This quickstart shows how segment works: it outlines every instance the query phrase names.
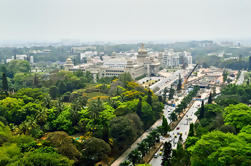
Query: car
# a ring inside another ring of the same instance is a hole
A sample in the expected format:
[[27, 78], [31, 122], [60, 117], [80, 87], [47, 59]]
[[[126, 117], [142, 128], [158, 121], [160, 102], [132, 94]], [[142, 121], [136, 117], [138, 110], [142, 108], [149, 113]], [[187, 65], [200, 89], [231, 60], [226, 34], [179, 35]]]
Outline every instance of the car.
[[155, 153], [154, 156], [154, 158], [157, 158], [159, 156], [158, 153]]
[[181, 128], [177, 127], [176, 130], [179, 130]]

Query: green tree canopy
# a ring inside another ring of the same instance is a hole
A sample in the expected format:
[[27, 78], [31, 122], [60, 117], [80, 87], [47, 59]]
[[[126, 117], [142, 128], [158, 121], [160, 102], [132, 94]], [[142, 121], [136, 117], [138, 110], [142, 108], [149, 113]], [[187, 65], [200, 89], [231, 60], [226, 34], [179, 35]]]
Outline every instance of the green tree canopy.
[[251, 147], [247, 145], [247, 143], [239, 138], [239, 137], [234, 135], [230, 133], [223, 133], [219, 131], [214, 131], [204, 135], [203, 135], [201, 139], [195, 143], [195, 145], [187, 149], [191, 152], [191, 161], [192, 165], [207, 165], [205, 166], [217, 165], [221, 166], [226, 165], [239, 165], [236, 163], [241, 163], [244, 165], [251, 162], [250, 158], [248, 156], [249, 152], [250, 154]]

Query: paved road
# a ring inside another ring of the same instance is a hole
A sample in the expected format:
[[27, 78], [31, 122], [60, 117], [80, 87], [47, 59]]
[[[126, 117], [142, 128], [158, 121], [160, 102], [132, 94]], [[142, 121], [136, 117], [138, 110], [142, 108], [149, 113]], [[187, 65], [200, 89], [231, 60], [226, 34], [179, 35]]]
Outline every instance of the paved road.
[[[200, 108], [201, 104], [201, 102], [199, 101], [195, 101], [186, 114], [182, 119], [174, 130], [169, 133], [170, 135], [170, 137], [166, 139], [161, 139], [161, 141], [166, 142], [170, 141], [172, 145], [172, 148], [175, 149], [177, 148], [177, 144], [179, 139], [180, 133], [182, 133], [182, 138], [183, 142], [187, 139], [190, 125], [190, 123], [195, 123], [196, 119], [197, 121], [197, 117], [194, 113]], [[160, 154], [157, 158], [153, 158], [150, 162], [151, 165], [154, 166], [160, 166], [162, 161], [162, 157]], [[206, 98], [208, 96], [209, 92], [208, 90], [201, 95], [203, 97], [201, 98]], [[160, 149], [157, 153], [158, 154], [160, 153]]]
[[[127, 149], [122, 155], [111, 164], [111, 166], [119, 166], [120, 163], [127, 159], [128, 156], [130, 152], [136, 148], [138, 143], [142, 142], [142, 140], [146, 138], [149, 134], [151, 131], [152, 130], [156, 128], [161, 125], [162, 125], [162, 118], [157, 121], [145, 132]], [[172, 107], [166, 105], [163, 110], [163, 113], [167, 119], [170, 124], [170, 122], [169, 117], [172, 112], [172, 111], [176, 108]]]
[[[136, 148], [138, 143], [139, 143], [144, 139], [147, 137], [151, 130], [156, 128], [161, 125], [162, 125], [162, 118], [158, 120], [155, 123], [135, 141], [124, 153], [111, 164], [111, 166], [119, 166], [120, 163], [127, 159], [128, 156], [130, 152]], [[158, 76], [158, 80], [160, 78], [162, 81], [158, 83], [162, 91], [165, 87], [166, 87], [171, 85], [174, 81], [178, 79], [179, 74], [181, 74], [181, 78], [182, 77], [189, 71], [185, 70], [179, 70], [175, 72], [168, 78], [159, 77]], [[169, 117], [172, 112], [175, 108], [169, 106], [165, 106], [163, 112], [168, 121], [169, 124], [170, 122]], [[139, 83], [144, 81], [150, 78], [145, 78], [138, 81]], [[178, 104], [183, 97], [179, 97], [179, 99], [177, 102]], [[160, 90], [159, 92], [161, 92]]]
[[171, 84], [177, 80], [178, 80], [179, 76], [180, 73], [182, 79], [188, 72], [187, 70], [186, 70], [178, 70], [176, 71], [169, 77], [163, 82], [162, 82], [157, 86], [161, 89], [155, 93], [158, 95], [161, 94], [167, 86], [168, 89], [169, 88], [171, 87]]
[[243, 84], [244, 80], [244, 76], [247, 71], [241, 71], [240, 77], [239, 78], [236, 83], [238, 85], [239, 85]]

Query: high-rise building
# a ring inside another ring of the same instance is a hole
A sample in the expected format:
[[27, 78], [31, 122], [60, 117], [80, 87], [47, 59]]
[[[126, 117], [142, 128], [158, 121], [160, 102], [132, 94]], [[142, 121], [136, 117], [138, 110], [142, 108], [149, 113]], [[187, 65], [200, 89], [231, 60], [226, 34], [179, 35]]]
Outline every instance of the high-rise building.
[[34, 57], [32, 56], [30, 56], [30, 63], [34, 63]]

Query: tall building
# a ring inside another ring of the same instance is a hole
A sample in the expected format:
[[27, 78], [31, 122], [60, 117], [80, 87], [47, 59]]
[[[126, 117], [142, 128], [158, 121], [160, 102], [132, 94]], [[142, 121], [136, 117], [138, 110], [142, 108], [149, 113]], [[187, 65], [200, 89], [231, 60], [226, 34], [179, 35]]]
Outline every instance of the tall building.
[[184, 57], [185, 63], [189, 64], [188, 65], [192, 64], [192, 57], [190, 52], [184, 51]]
[[30, 63], [34, 63], [34, 57], [32, 56], [30, 56]]
[[165, 51], [163, 55], [163, 63], [164, 67], [174, 67], [179, 66], [180, 62], [180, 58], [179, 55], [172, 50], [167, 50], [169, 51]]
[[137, 62], [141, 64], [144, 64], [146, 60], [146, 59], [148, 56], [147, 52], [144, 48], [144, 43], [143, 45], [142, 43], [141, 48], [139, 48], [137, 58]]

